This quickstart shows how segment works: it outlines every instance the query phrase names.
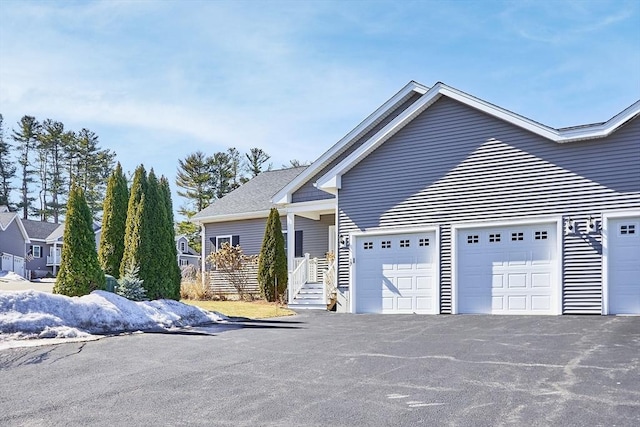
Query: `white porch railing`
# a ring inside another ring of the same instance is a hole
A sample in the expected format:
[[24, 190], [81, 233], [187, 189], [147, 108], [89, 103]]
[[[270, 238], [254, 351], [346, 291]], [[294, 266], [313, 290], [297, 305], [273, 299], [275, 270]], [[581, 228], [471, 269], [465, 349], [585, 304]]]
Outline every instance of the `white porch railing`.
[[293, 299], [298, 293], [304, 284], [307, 283], [309, 277], [308, 272], [309, 254], [307, 253], [304, 258], [296, 258], [294, 261], [294, 268], [293, 272], [291, 276], [291, 282], [289, 297], [289, 301], [292, 301]]
[[331, 260], [328, 264], [327, 270], [323, 272], [323, 294], [325, 301], [328, 301], [328, 297], [337, 291], [336, 282], [336, 260]]
[[59, 266], [61, 262], [61, 256], [47, 256], [46, 259], [46, 265], [48, 266], [52, 266], [54, 265]]

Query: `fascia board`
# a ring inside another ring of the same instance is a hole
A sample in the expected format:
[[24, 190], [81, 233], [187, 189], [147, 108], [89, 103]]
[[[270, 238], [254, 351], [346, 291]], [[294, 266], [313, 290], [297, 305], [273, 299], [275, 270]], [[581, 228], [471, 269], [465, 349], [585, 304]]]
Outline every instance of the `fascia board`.
[[610, 134], [623, 124], [640, 113], [640, 100], [602, 125], [595, 125], [580, 129], [572, 129], [565, 131], [560, 131], [546, 126], [504, 109], [438, 82], [417, 101], [400, 115], [350, 155], [324, 175], [315, 183], [316, 187], [328, 192], [334, 192], [341, 188], [340, 177], [354, 166], [407, 124], [416, 116], [425, 110], [442, 96], [446, 96], [457, 101], [534, 133], [557, 143], [562, 143], [604, 137]]
[[237, 214], [218, 215], [214, 216], [203, 217], [195, 219], [191, 218], [190, 222], [201, 225], [211, 223], [225, 222], [242, 220], [251, 219], [264, 218], [268, 217], [270, 210], [265, 210], [263, 211], [259, 211]]
[[317, 188], [327, 191], [334, 191], [341, 188], [341, 175], [345, 173], [408, 123], [412, 119], [434, 102], [441, 96], [439, 91], [442, 83], [437, 83], [412, 105], [398, 116], [342, 161], [319, 179], [316, 183]]
[[426, 93], [428, 88], [416, 82], [412, 81], [375, 111], [322, 155], [306, 169], [272, 197], [272, 202], [276, 204], [282, 204], [291, 203], [291, 195], [299, 188], [310, 178], [314, 176], [322, 167], [323, 163], [339, 151], [366, 128], [375, 122], [402, 99], [413, 91], [422, 94]]

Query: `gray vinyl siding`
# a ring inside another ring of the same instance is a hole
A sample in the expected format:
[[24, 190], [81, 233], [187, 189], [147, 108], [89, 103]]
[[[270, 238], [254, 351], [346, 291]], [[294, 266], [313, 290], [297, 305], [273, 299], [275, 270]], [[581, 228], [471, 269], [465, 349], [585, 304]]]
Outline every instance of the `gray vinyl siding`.
[[344, 151], [310, 179], [300, 188], [293, 193], [292, 198], [292, 203], [319, 200], [333, 199], [335, 196], [314, 187], [314, 183], [322, 176], [343, 160], [370, 138], [420, 98], [420, 94], [414, 93], [401, 103], [395, 110], [380, 121], [369, 130], [365, 132], [359, 137]]
[[[640, 208], [640, 119], [632, 120], [607, 138], [561, 144], [550, 141], [447, 98], [443, 97], [343, 176], [338, 200], [340, 233], [382, 227], [422, 226], [435, 225], [441, 227], [441, 306], [443, 314], [451, 311], [451, 223], [460, 222], [557, 216], [568, 216], [583, 223], [590, 216], [600, 218], [603, 211], [617, 209]], [[599, 235], [587, 239], [577, 236], [566, 236], [563, 241], [563, 309], [565, 313], [600, 313], [602, 295], [601, 258], [601, 239]], [[348, 254], [342, 250], [339, 262], [341, 287], [348, 286]]]
[[[205, 248], [207, 256], [215, 248], [210, 239], [219, 236], [238, 235], [240, 239], [240, 244], [245, 254], [252, 255], [259, 254], [264, 236], [266, 222], [266, 218], [219, 223], [209, 223], [205, 225]], [[319, 220], [313, 220], [298, 216], [295, 217], [295, 229], [303, 231], [303, 252], [309, 252], [311, 257], [324, 257], [328, 249], [328, 227], [334, 224], [334, 215], [322, 215]], [[282, 231], [287, 231], [287, 223], [286, 216], [281, 216]]]
[[321, 215], [320, 220], [313, 220], [302, 217], [295, 217], [295, 226], [296, 230], [303, 230], [303, 253], [309, 253], [312, 258], [317, 257], [323, 259], [328, 251], [329, 240], [328, 235], [329, 226], [334, 225], [334, 215]]
[[[266, 222], [267, 218], [258, 218], [238, 221], [215, 223], [209, 223], [205, 225], [205, 254], [207, 255], [215, 250], [215, 246], [210, 239], [219, 236], [238, 235], [240, 239], [240, 245], [246, 255], [254, 255], [259, 254], [264, 236]], [[281, 216], [282, 230], [286, 230], [286, 217]]]
[[44, 276], [48, 272], [52, 273], [52, 267], [49, 267], [46, 265], [47, 257], [49, 254], [51, 245], [47, 244], [43, 241], [34, 240], [32, 239], [30, 244], [26, 245], [26, 252], [27, 254], [32, 246], [41, 246], [41, 258], [35, 258], [30, 261], [25, 259], [25, 269], [37, 272], [34, 277], [40, 277]]
[[14, 219], [5, 231], [0, 231], [0, 253], [6, 253], [21, 257], [25, 256], [24, 248], [25, 246], [25, 241], [17, 223], [17, 219]]

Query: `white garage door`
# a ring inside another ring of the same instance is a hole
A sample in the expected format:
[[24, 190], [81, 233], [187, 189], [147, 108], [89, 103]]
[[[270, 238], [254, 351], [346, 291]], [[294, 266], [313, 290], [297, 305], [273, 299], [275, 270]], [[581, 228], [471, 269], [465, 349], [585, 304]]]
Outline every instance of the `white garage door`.
[[557, 301], [559, 288], [556, 277], [557, 262], [556, 235], [556, 224], [547, 224], [493, 227], [470, 229], [459, 229], [457, 233], [457, 268], [457, 300], [459, 313], [518, 314], [558, 314]]
[[640, 217], [629, 217], [610, 219], [608, 225], [608, 286], [609, 314], [640, 314]]
[[438, 300], [436, 282], [436, 251], [435, 232], [370, 236], [358, 236], [356, 240], [355, 263], [355, 284], [354, 288], [355, 308], [356, 313], [406, 313], [435, 314], [438, 310]]

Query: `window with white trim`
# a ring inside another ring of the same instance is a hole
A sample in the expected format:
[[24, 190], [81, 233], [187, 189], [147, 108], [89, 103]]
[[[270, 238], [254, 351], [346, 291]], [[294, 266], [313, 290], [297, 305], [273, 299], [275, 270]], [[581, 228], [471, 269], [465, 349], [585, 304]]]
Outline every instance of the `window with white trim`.
[[186, 243], [184, 241], [180, 241], [180, 250], [183, 254], [184, 253], [186, 252]]
[[232, 240], [232, 236], [230, 235], [226, 236], [216, 236], [216, 250], [220, 250], [221, 249], [223, 244], [225, 243], [229, 243], [231, 246]]
[[31, 248], [31, 255], [35, 258], [41, 258], [42, 256], [42, 250], [41, 246], [37, 245], [32, 245]]
[[186, 266], [190, 263], [187, 262], [189, 261], [185, 259], [180, 259], [179, 262], [179, 266]]

